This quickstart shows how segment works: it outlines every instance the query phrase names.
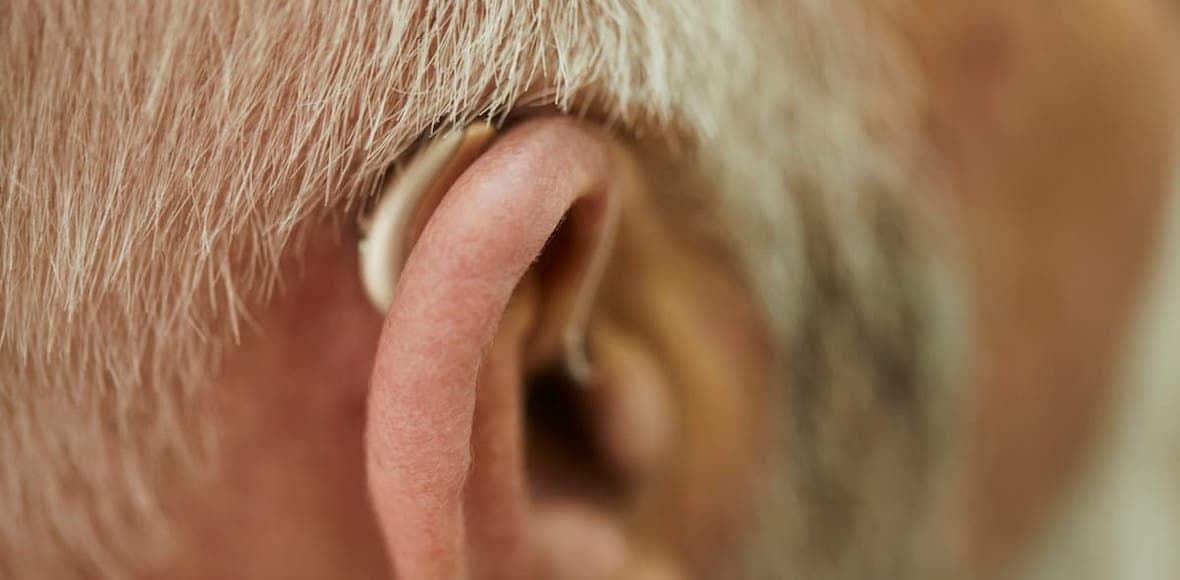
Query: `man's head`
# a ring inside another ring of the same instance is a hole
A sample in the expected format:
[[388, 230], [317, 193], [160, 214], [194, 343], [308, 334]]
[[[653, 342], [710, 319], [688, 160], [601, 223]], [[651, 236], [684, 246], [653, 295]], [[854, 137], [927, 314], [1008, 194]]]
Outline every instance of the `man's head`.
[[[1172, 155], [1176, 72], [1168, 64], [1177, 18], [1163, 1], [985, 9], [961, 2], [898, 6], [882, 2], [503, 2], [487, 3], [167, 3], [154, 6], [16, 1], [0, 6], [0, 195], [0, 572], [24, 578], [109, 575], [185, 577], [425, 577], [677, 577], [681, 575], [909, 578], [1038, 562], [1038, 546], [1081, 541], [1067, 499], [1075, 488], [1110, 502], [1138, 490], [1090, 458], [1131, 454], [1097, 445], [1139, 383], [1118, 369], [1142, 350], [1125, 336], [1168, 335], [1169, 327], [1134, 331], [1158, 257]], [[500, 133], [453, 181], [413, 242], [386, 318], [362, 291], [356, 220], [437, 134], [488, 120]], [[562, 373], [553, 337], [580, 271], [578, 213], [607, 191], [619, 208], [617, 229], [584, 330], [592, 379], [584, 386]]]

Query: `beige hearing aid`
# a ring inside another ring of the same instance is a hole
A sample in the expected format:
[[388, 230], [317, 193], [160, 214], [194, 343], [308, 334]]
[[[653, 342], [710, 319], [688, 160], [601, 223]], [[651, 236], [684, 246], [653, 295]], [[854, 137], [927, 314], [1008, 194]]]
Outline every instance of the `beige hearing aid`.
[[[496, 133], [488, 123], [479, 123], [442, 134], [428, 144], [388, 181], [373, 209], [359, 220], [361, 239], [359, 245], [361, 277], [368, 298], [380, 312], [386, 312], [391, 306], [401, 270], [414, 244], [446, 193], [458, 178], [490, 144]], [[617, 222], [617, 203], [608, 198], [606, 215], [598, 223], [587, 262], [565, 314], [566, 323], [560, 337], [564, 365], [571, 378], [582, 384], [588, 383], [591, 368], [585, 349], [586, 323], [605, 269]]]
[[359, 244], [361, 275], [366, 293], [376, 308], [384, 313], [390, 308], [400, 272], [415, 242], [444, 195], [458, 177], [483, 151], [496, 132], [489, 124], [482, 123], [440, 135], [427, 145], [387, 182], [373, 210], [360, 221], [361, 239]]

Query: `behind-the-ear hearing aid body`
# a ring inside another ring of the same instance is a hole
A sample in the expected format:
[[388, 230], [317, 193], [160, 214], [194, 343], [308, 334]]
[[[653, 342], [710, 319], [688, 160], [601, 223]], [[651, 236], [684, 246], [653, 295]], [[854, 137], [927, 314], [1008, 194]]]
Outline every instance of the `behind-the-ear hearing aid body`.
[[478, 124], [461, 131], [451, 131], [439, 136], [429, 143], [387, 182], [371, 212], [360, 219], [361, 238], [359, 245], [362, 281], [367, 295], [378, 311], [386, 312], [391, 305], [400, 272], [414, 243], [446, 192], [458, 177], [485, 148], [496, 132], [488, 124]]
[[[361, 276], [365, 291], [374, 306], [381, 312], [388, 311], [393, 301], [400, 273], [415, 243], [446, 193], [465, 170], [484, 152], [496, 135], [495, 129], [487, 123], [478, 123], [461, 130], [449, 131], [434, 138], [401, 169], [389, 179], [372, 210], [360, 219], [361, 240], [359, 246]], [[585, 247], [576, 248], [578, 258], [585, 260], [570, 283], [574, 284], [572, 298], [564, 303], [560, 315], [564, 321], [560, 338], [564, 366], [570, 377], [580, 384], [589, 383], [590, 365], [586, 352], [585, 335], [589, 314], [606, 266], [618, 221], [618, 203], [608, 195], [603, 206], [574, 242]]]

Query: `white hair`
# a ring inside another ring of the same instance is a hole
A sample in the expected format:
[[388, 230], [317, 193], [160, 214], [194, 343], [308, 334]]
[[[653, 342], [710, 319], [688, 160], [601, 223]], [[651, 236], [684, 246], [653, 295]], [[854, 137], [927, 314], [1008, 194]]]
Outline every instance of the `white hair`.
[[[884, 325], [862, 330], [875, 337], [892, 336], [889, 319], [862, 315], [912, 303], [919, 294], [871, 298], [900, 272], [881, 266], [881, 209], [906, 202], [902, 184], [925, 183], [910, 171], [916, 101], [902, 60], [861, 4], [805, 0], [761, 3], [502, 0], [494, 2], [122, 2], [10, 0], [0, 6], [0, 133], [0, 495], [0, 575], [37, 572], [60, 577], [90, 566], [114, 575], [125, 558], [144, 558], [165, 525], [159, 514], [161, 476], [179, 466], [194, 474], [204, 462], [199, 399], [222, 354], [249, 330], [249, 311], [275, 293], [279, 258], [296, 251], [305, 224], [339, 218], [371, 192], [385, 170], [424, 134], [481, 117], [497, 118], [534, 105], [588, 116], [638, 140], [676, 144], [680, 162], [713, 183], [726, 228], [756, 278], [783, 343], [799, 343], [816, 291], [806, 291], [817, 264], [844, 281], [853, 312]], [[919, 451], [904, 437], [881, 443], [883, 456]], [[866, 190], [891, 201], [864, 205]], [[923, 389], [938, 381], [922, 375], [912, 381]], [[926, 430], [924, 412], [910, 428]], [[821, 258], [814, 239], [826, 240]], [[811, 210], [795, 204], [812, 197]]]

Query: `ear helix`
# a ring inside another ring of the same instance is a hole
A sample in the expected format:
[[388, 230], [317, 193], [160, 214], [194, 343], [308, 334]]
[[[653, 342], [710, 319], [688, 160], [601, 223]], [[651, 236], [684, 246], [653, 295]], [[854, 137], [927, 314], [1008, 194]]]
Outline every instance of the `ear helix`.
[[416, 240], [446, 192], [461, 174], [488, 145], [496, 132], [489, 124], [481, 123], [464, 129], [446, 132], [429, 143], [387, 182], [371, 212], [360, 218], [360, 273], [365, 291], [375, 308], [382, 313], [389, 311], [401, 270]]
[[[401, 271], [415, 243], [446, 193], [463, 172], [488, 148], [497, 133], [491, 125], [482, 122], [441, 134], [432, 140], [388, 180], [372, 209], [358, 219], [360, 234], [360, 273], [366, 294], [378, 312], [387, 312], [392, 304]], [[577, 238], [576, 258], [581, 262], [571, 298], [560, 306], [558, 315], [563, 319], [559, 337], [562, 362], [570, 378], [582, 386], [590, 382], [591, 367], [586, 351], [585, 336], [589, 315], [605, 270], [618, 222], [619, 205], [614, 196], [606, 195], [600, 208], [572, 208], [567, 219]]]

